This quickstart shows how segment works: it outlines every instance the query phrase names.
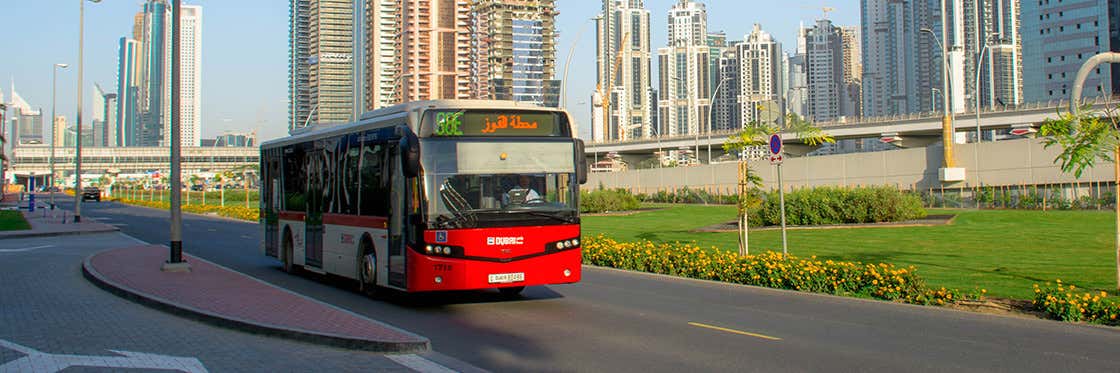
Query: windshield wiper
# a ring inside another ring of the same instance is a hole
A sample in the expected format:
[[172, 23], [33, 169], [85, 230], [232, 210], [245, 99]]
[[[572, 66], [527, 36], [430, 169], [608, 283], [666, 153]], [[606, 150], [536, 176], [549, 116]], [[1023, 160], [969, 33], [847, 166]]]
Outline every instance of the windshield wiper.
[[571, 224], [578, 223], [576, 218], [573, 213], [572, 215], [570, 210], [559, 210], [552, 212], [546, 212], [542, 211], [525, 209], [526, 210], [507, 210], [511, 212], [523, 213], [535, 216], [550, 218]]

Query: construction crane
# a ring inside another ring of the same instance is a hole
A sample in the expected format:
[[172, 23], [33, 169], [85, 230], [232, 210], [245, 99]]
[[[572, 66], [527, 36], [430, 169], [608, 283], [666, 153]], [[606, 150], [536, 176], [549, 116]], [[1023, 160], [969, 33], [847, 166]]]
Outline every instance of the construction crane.
[[[607, 136], [609, 127], [611, 101], [610, 96], [605, 93], [603, 89], [601, 82], [596, 88], [603, 101], [603, 132], [604, 136]], [[625, 50], [628, 45], [630, 32], [625, 32], [622, 37], [620, 48], [616, 52], [615, 60], [612, 66], [613, 75], [610, 77], [612, 81], [619, 78], [622, 61], [622, 51]], [[620, 130], [623, 126], [622, 123], [619, 124]], [[616, 85], [610, 84], [611, 89]]]

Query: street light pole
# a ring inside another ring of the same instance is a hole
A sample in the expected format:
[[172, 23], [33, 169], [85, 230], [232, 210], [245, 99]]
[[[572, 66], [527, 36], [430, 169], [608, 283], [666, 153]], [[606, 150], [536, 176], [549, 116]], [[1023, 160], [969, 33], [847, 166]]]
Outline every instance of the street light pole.
[[714, 104], [719, 91], [725, 81], [730, 80], [726, 78], [721, 78], [714, 91], [711, 98], [709, 106], [709, 111], [708, 134], [708, 164], [711, 165], [711, 130], [714, 122], [713, 115]]
[[55, 63], [52, 68], [52, 89], [51, 120], [51, 134], [52, 140], [50, 146], [49, 164], [50, 170], [49, 184], [48, 188], [50, 201], [50, 210], [55, 210], [55, 196], [54, 192], [55, 178], [56, 173], [54, 164], [55, 148], [57, 140], [55, 136], [57, 129], [55, 124], [56, 112], [56, 108], [57, 72], [59, 68], [67, 68], [69, 64]]
[[953, 120], [949, 102], [951, 95], [950, 89], [951, 85], [949, 71], [949, 63], [947, 51], [942, 43], [931, 29], [927, 28], [921, 28], [919, 32], [929, 33], [937, 45], [941, 53], [943, 61], [943, 67], [942, 71], [943, 81], [943, 87], [942, 91], [944, 112], [942, 120], [943, 150], [943, 168], [951, 168], [955, 166], [952, 153]]
[[185, 271], [190, 271], [190, 265], [182, 259], [182, 251], [181, 172], [181, 101], [180, 72], [181, 68], [180, 15], [181, 0], [171, 0], [172, 33], [171, 37], [172, 45], [171, 89], [170, 160], [171, 197], [170, 206], [170, 259], [162, 265], [161, 270], [174, 272]]
[[982, 48], [976, 63], [976, 75], [973, 95], [975, 103], [976, 119], [977, 143], [982, 142], [982, 138], [980, 118], [980, 86], [979, 86], [984, 57], [985, 52], [989, 52], [990, 47], [987, 43], [990, 38], [999, 34], [993, 33], [984, 39]]
[[[576, 47], [582, 35], [586, 29], [587, 23], [585, 22], [575, 37], [569, 50], [564, 67], [564, 74], [560, 89], [560, 106], [565, 108], [566, 98], [566, 86], [569, 79], [569, 67]], [[586, 21], [596, 21], [601, 20], [601, 16], [597, 16], [589, 19]]]
[[[74, 223], [80, 223], [81, 219], [82, 186], [81, 173], [82, 155], [81, 150], [81, 143], [83, 102], [84, 98], [83, 93], [84, 80], [83, 76], [84, 60], [83, 56], [84, 44], [84, 4], [85, 0], [79, 0], [80, 5], [79, 22], [78, 74], [77, 105], [76, 124], [75, 185], [75, 206]], [[97, 4], [102, 0], [88, 0]]]

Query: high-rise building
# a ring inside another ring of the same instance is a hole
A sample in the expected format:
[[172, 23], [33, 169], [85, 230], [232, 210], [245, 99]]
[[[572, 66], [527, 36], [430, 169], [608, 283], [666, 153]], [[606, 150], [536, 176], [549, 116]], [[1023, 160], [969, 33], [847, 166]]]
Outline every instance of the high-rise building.
[[13, 142], [13, 146], [18, 145], [35, 145], [44, 144], [43, 122], [42, 109], [33, 109], [17, 92], [13, 84], [11, 91], [11, 102], [8, 108], [12, 110], [12, 116], [10, 122]]
[[658, 118], [667, 136], [684, 135], [692, 135], [710, 132], [710, 95], [713, 90], [709, 72], [710, 64], [709, 54], [710, 49], [707, 43], [706, 12], [703, 4], [687, 0], [681, 0], [668, 11], [668, 46], [658, 49], [660, 79], [659, 84], [660, 99], [657, 104], [659, 112]]
[[964, 80], [960, 85], [964, 90], [964, 100], [969, 110], [975, 110], [978, 100], [981, 107], [1014, 105], [1022, 102], [1022, 47], [1020, 33], [1020, 0], [973, 0], [962, 3], [963, 21]]
[[103, 139], [102, 135], [106, 129], [105, 112], [105, 96], [106, 94], [99, 84], [94, 83], [94, 87], [91, 107], [92, 111], [90, 126], [91, 128], [91, 134], [94, 136], [90, 143], [102, 144]]
[[[928, 1], [861, 0], [861, 25], [860, 29], [862, 73], [861, 85], [862, 97], [861, 115], [866, 116], [888, 116], [941, 109], [942, 74], [942, 56], [937, 43], [941, 36], [941, 17], [939, 1]], [[928, 29], [936, 34], [936, 38], [928, 33], [919, 30]]]
[[472, 99], [470, 80], [471, 63], [468, 57], [471, 51], [470, 38], [470, 4], [465, 0], [401, 0], [396, 26], [398, 34], [395, 40], [395, 65], [401, 81], [395, 88], [401, 102], [435, 99]]
[[142, 83], [140, 78], [141, 66], [138, 40], [122, 37], [119, 43], [117, 81], [117, 103], [115, 127], [115, 137], [111, 141], [111, 146], [140, 146], [139, 130], [141, 125], [141, 98], [140, 94]]
[[73, 128], [68, 128], [68, 122], [65, 116], [61, 115], [56, 115], [52, 123], [52, 135], [50, 140], [56, 148], [59, 147], [69, 147], [74, 146], [73, 139]]
[[[166, 0], [148, 0], [134, 20], [133, 36], [137, 39], [121, 38], [118, 60], [118, 97], [122, 97], [118, 112], [130, 114], [119, 116], [117, 126], [124, 146], [168, 146], [171, 138], [172, 118], [171, 98], [172, 56], [173, 50], [171, 8]], [[180, 11], [180, 104], [181, 116], [179, 125], [182, 145], [197, 146], [199, 141], [201, 105], [200, 95], [202, 10], [200, 6], [183, 5]], [[135, 86], [135, 100], [129, 96]], [[135, 118], [128, 112], [134, 108], [136, 112]]]
[[539, 105], [554, 107], [559, 106], [559, 80], [555, 80], [556, 42], [557, 33], [555, 27], [555, 0], [484, 0], [472, 2], [471, 21], [470, 85], [473, 97], [535, 103]]
[[[652, 90], [650, 86], [651, 67], [650, 62], [650, 13], [645, 8], [642, 0], [605, 0], [597, 22], [597, 86], [600, 105], [594, 107], [604, 112], [602, 123], [593, 123], [593, 141], [618, 140], [646, 137], [655, 132], [652, 127]], [[671, 97], [670, 92], [661, 90], [659, 98]], [[659, 120], [662, 127], [666, 126], [666, 119], [662, 116]]]
[[359, 81], [364, 82], [364, 111], [373, 110], [394, 105], [399, 101], [396, 90], [399, 83], [398, 76], [398, 68], [395, 64], [396, 49], [394, 43], [397, 36], [396, 25], [399, 7], [397, 0], [369, 0], [364, 2], [364, 15], [362, 24], [362, 34], [364, 65], [365, 71]]
[[861, 85], [862, 73], [860, 28], [857, 26], [840, 26], [842, 45], [843, 83], [842, 92], [841, 115], [847, 117], [860, 117], [862, 113], [862, 90]]
[[[1023, 60], [1024, 102], [1030, 102], [1069, 99], [1074, 79], [1081, 65], [1089, 58], [1101, 52], [1120, 51], [1120, 21], [1117, 16], [1120, 12], [1120, 0], [1065, 0], [1061, 2], [1051, 0], [1042, 2], [1028, 1], [1022, 3], [1022, 40]], [[1088, 97], [1120, 94], [1120, 69], [1114, 64], [1100, 66], [1092, 71], [1084, 83], [1083, 96]]]
[[[99, 134], [95, 134], [95, 145], [104, 147], [115, 146], [117, 133], [115, 130], [118, 116], [117, 112], [118, 108], [116, 93], [107, 93], [104, 97], [104, 105], [103, 109], [105, 121], [102, 130]], [[95, 110], [99, 109], [95, 107]]]
[[713, 126], [716, 131], [724, 131], [739, 128], [743, 125], [737, 100], [740, 90], [739, 86], [740, 80], [740, 66], [737, 49], [729, 47], [722, 52], [719, 59], [717, 80], [724, 84], [713, 98]]
[[[738, 82], [735, 86], [738, 88], [735, 101], [741, 126], [756, 124], [766, 124], [770, 125], [783, 123], [784, 112], [782, 98], [783, 87], [781, 80], [781, 45], [769, 33], [762, 30], [760, 24], [755, 24], [751, 33], [746, 36], [743, 42], [734, 45], [736, 53]], [[742, 127], [731, 127], [737, 129]]]
[[289, 130], [319, 123], [343, 123], [355, 119], [355, 88], [354, 23], [355, 17], [353, 0], [290, 0], [289, 88]]
[[841, 108], [843, 80], [843, 51], [840, 29], [832, 24], [831, 20], [819, 19], [813, 27], [807, 29], [805, 33], [808, 98], [808, 119], [815, 122], [824, 122], [836, 120], [842, 116]]

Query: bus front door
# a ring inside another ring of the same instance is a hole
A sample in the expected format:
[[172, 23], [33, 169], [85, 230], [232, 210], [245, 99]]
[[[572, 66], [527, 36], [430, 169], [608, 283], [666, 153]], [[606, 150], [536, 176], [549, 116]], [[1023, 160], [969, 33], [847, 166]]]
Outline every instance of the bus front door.
[[307, 212], [305, 224], [305, 265], [322, 269], [323, 251], [323, 235], [324, 231], [322, 214], [323, 208], [323, 188], [326, 183], [322, 180], [324, 163], [322, 150], [318, 149], [307, 154], [308, 159], [307, 190]]
[[406, 289], [406, 258], [405, 254], [407, 214], [406, 210], [408, 194], [400, 163], [400, 157], [397, 144], [392, 144], [387, 154], [391, 161], [385, 163], [390, 167], [387, 171], [391, 174], [390, 188], [389, 240], [388, 255], [388, 282], [390, 286]]

